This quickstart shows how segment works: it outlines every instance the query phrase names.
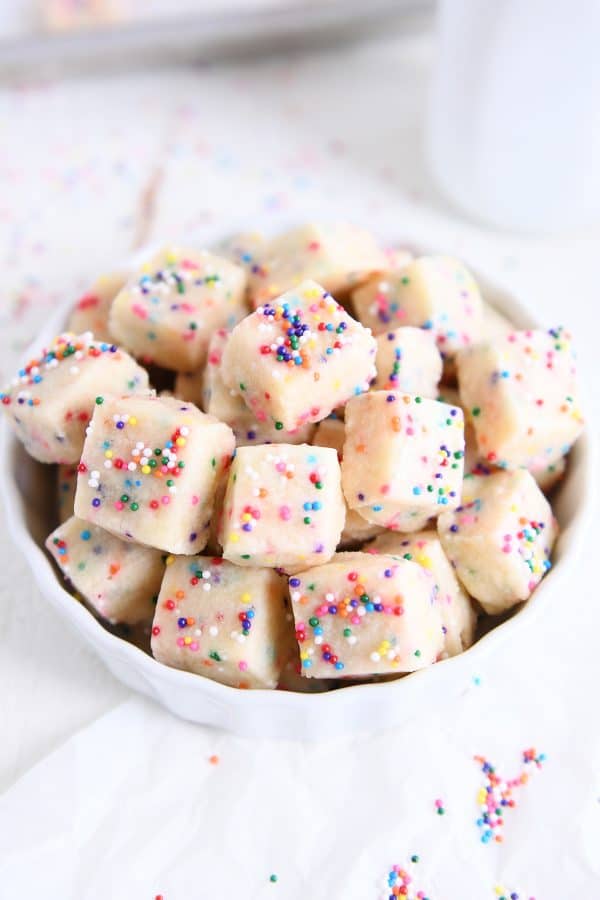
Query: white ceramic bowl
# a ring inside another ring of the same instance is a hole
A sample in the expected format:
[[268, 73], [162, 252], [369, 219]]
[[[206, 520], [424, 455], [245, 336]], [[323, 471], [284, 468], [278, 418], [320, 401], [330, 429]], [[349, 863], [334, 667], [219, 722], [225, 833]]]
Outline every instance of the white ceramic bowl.
[[[341, 734], [378, 731], [402, 724], [414, 712], [428, 706], [433, 710], [463, 688], [483, 657], [495, 652], [509, 636], [544, 613], [575, 558], [591, 508], [593, 471], [590, 438], [585, 433], [572, 451], [566, 476], [552, 502], [562, 530], [553, 554], [554, 565], [528, 602], [502, 623], [493, 628], [465, 653], [395, 681], [346, 687], [323, 694], [305, 694], [266, 690], [244, 691], [228, 687], [203, 677], [163, 666], [134, 645], [109, 632], [66, 591], [43, 548], [43, 541], [55, 524], [51, 519], [55, 482], [48, 468], [31, 460], [25, 463], [21, 446], [4, 420], [0, 445], [0, 466], [7, 476], [2, 482], [10, 535], [27, 559], [43, 595], [102, 660], [114, 676], [133, 689], [147, 695], [178, 716], [199, 723], [221, 727], [238, 735], [313, 740]], [[536, 323], [512, 296], [479, 276], [484, 298], [520, 327], [534, 327]], [[63, 328], [67, 310], [62, 310], [45, 328], [25, 355], [30, 359]]]

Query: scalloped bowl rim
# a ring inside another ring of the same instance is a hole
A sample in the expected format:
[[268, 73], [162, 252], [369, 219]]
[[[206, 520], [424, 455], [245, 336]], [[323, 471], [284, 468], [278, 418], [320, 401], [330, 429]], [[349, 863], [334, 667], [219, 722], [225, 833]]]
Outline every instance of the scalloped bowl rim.
[[[239, 690], [198, 675], [163, 665], [134, 645], [106, 630], [91, 613], [62, 586], [48, 556], [31, 535], [25, 519], [25, 505], [14, 476], [12, 456], [17, 439], [4, 418], [0, 438], [0, 460], [7, 475], [1, 485], [11, 538], [25, 557], [44, 596], [72, 627], [85, 639], [116, 677], [134, 689], [153, 697], [178, 716], [195, 722], [216, 726], [246, 736], [309, 740], [341, 734], [383, 730], [402, 723], [428, 691], [444, 697], [444, 683], [465, 686], [480, 660], [497, 650], [518, 627], [530, 624], [540, 615], [549, 598], [577, 557], [588, 520], [592, 516], [595, 470], [593, 463], [595, 454], [588, 428], [576, 444], [577, 463], [583, 470], [583, 483], [591, 488], [582, 492], [583, 500], [568, 526], [560, 535], [561, 549], [560, 559], [536, 589], [530, 599], [508, 619], [493, 628], [463, 653], [394, 681], [355, 685], [322, 693], [301, 693], [279, 690]], [[484, 277], [475, 269], [484, 296], [491, 305], [525, 327], [536, 327], [535, 321], [523, 305], [508, 291]], [[30, 358], [61, 331], [72, 302], [59, 309], [22, 357]], [[149, 254], [147, 249], [132, 256], [130, 266]], [[568, 490], [568, 475], [563, 490]]]

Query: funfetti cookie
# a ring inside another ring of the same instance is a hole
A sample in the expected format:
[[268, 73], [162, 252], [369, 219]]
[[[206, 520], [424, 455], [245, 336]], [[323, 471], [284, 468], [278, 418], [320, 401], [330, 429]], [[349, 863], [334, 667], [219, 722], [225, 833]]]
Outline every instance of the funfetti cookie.
[[413, 561], [427, 570], [433, 576], [437, 590], [436, 600], [442, 621], [442, 628], [444, 635], [444, 655], [454, 656], [471, 646], [474, 640], [477, 616], [469, 597], [458, 580], [451, 565], [442, 548], [437, 531], [427, 530], [407, 535], [390, 532], [385, 532], [369, 543], [365, 549], [372, 552], [390, 555]]
[[102, 529], [78, 518], [71, 517], [55, 530], [46, 540], [46, 546], [68, 580], [89, 605], [103, 618], [113, 624], [121, 623], [131, 625], [151, 621], [164, 570], [164, 555], [158, 551], [123, 541]]
[[[339, 550], [355, 549], [376, 536], [383, 530], [381, 526], [369, 522], [358, 513], [348, 507], [346, 503], [344, 526], [338, 546]], [[343, 457], [343, 449], [345, 438], [345, 431], [344, 422], [335, 418], [327, 418], [318, 424], [312, 442], [314, 446], [330, 447], [336, 451], [340, 464]]]
[[90, 289], [77, 300], [71, 312], [67, 325], [67, 330], [75, 334], [81, 334], [89, 331], [93, 333], [95, 340], [113, 343], [113, 337], [108, 324], [110, 310], [113, 300], [126, 282], [127, 277], [124, 272], [115, 272], [105, 274], [97, 279]]
[[190, 555], [206, 546], [218, 481], [229, 465], [234, 449], [234, 437], [229, 427], [204, 414], [192, 405], [170, 398], [104, 398], [99, 395], [81, 458], [75, 504], [76, 515], [123, 538], [173, 553]]
[[372, 386], [373, 390], [391, 389], [435, 399], [438, 393], [437, 388], [442, 375], [442, 359], [431, 333], [423, 329], [411, 327], [402, 327], [379, 335], [377, 339], [376, 366], [377, 374]]
[[288, 632], [292, 631], [288, 608], [286, 579], [271, 569], [240, 568], [221, 558], [195, 556], [169, 560], [156, 608], [152, 630], [152, 653], [158, 661], [175, 668], [186, 670], [237, 688], [276, 688], [285, 658], [285, 650], [289, 645]]
[[68, 333], [57, 336], [50, 345], [21, 369], [11, 383], [0, 395], [0, 401], [17, 435], [30, 455], [44, 463], [74, 463], [79, 461], [83, 446], [86, 427], [92, 414], [98, 394], [135, 394], [148, 393], [148, 375], [131, 356], [116, 345], [95, 341], [89, 332], [78, 336]]
[[432, 576], [416, 563], [390, 556], [355, 553], [341, 553], [328, 563], [298, 573], [290, 577], [289, 584], [303, 675], [307, 677], [340, 677], [412, 672], [436, 661], [443, 648], [442, 622], [435, 600], [436, 588]]
[[78, 473], [78, 466], [75, 464], [65, 464], [57, 467], [57, 505], [58, 519], [59, 523], [63, 523], [73, 516], [74, 512], [74, 504]]
[[230, 472], [221, 523], [220, 538], [224, 557], [241, 566], [259, 566], [280, 567], [288, 571], [323, 563], [333, 555], [340, 538], [344, 522], [345, 508], [341, 489], [340, 468], [335, 451], [329, 448], [282, 444], [238, 447]]
[[527, 599], [551, 566], [551, 552], [557, 533], [557, 526], [549, 504], [530, 473], [523, 469], [512, 472], [502, 472], [482, 477], [472, 476], [465, 492], [467, 501], [455, 510], [443, 513], [438, 520], [438, 531], [442, 545], [458, 577], [471, 596], [477, 599], [486, 612], [492, 615], [498, 614]]
[[211, 335], [218, 327], [230, 328], [247, 313], [245, 298], [246, 272], [231, 261], [205, 251], [196, 251], [180, 248], [165, 248], [146, 263], [129, 279], [112, 304], [109, 323], [111, 333], [138, 358], [180, 372], [194, 372], [204, 365]]
[[422, 528], [430, 517], [435, 517], [446, 508], [451, 509], [460, 504], [463, 473], [464, 439], [463, 415], [460, 408], [435, 401], [393, 391], [376, 391], [353, 399], [347, 404], [345, 425], [346, 433], [342, 463], [342, 479], [344, 494], [348, 505], [369, 521], [395, 531], [411, 532]]
[[254, 307], [270, 303], [277, 297], [307, 280], [317, 281], [338, 300], [344, 299], [352, 287], [361, 283], [373, 273], [386, 268], [387, 262], [386, 255], [369, 232], [346, 223], [309, 224], [298, 227], [276, 237], [267, 243], [266, 247], [260, 249], [260, 261], [251, 274], [249, 284], [251, 300]]
[[229, 339], [229, 333], [222, 329], [214, 333], [210, 343], [207, 363], [202, 375], [202, 388], [201, 403], [204, 410], [230, 426], [234, 433], [237, 446], [271, 443], [283, 443], [296, 444], [310, 442], [315, 426], [311, 423], [305, 424], [293, 430], [279, 429], [263, 410], [255, 412], [247, 406], [240, 394], [225, 384], [222, 371], [223, 365], [223, 354]]
[[347, 313], [322, 286], [312, 281], [305, 281], [270, 303], [259, 307], [234, 328], [223, 353], [222, 376], [226, 386], [240, 394], [255, 416], [273, 422], [277, 429], [294, 430], [308, 423], [318, 422], [351, 397], [366, 390], [376, 373], [374, 364], [376, 344], [369, 330], [364, 328]]
[[459, 391], [463, 405], [468, 411], [474, 426], [480, 455], [483, 461], [498, 467], [511, 469], [524, 466], [534, 472], [541, 471], [564, 456], [581, 433], [583, 426], [573, 347], [570, 335], [561, 329], [548, 331], [513, 331], [504, 338], [480, 344], [460, 354], [457, 360]]
[[415, 326], [431, 331], [444, 359], [452, 359], [458, 350], [481, 339], [483, 323], [482, 301], [478, 286], [468, 269], [456, 259], [445, 256], [421, 256], [399, 270], [385, 273], [352, 292], [352, 307], [357, 318], [377, 334], [402, 326]]

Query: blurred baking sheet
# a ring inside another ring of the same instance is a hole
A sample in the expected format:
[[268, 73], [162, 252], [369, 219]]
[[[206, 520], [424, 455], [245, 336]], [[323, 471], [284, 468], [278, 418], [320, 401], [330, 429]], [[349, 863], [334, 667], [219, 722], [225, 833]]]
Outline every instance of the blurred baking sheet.
[[433, 5], [432, 0], [331, 0], [312, 1], [292, 0], [288, 3], [254, 5], [248, 2], [223, 5], [211, 4], [211, 12], [187, 10], [181, 15], [155, 16], [132, 20], [123, 19], [89, 28], [47, 30], [22, 28], [0, 39], [0, 77], [4, 78], [97, 70], [171, 63], [212, 62], [231, 56], [286, 51], [367, 37], [395, 29], [399, 31], [420, 28], [428, 21]]

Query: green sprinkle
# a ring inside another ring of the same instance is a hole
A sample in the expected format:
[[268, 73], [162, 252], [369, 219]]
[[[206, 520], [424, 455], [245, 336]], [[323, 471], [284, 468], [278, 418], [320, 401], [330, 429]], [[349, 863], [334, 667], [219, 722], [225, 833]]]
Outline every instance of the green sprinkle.
[[128, 502], [130, 498], [129, 497], [127, 494], [122, 494], [120, 500], [121, 498], [121, 502], [126, 503]]
[[311, 524], [311, 518], [307, 516], [303, 518], [304, 524], [308, 525]]
[[212, 468], [216, 468], [216, 459], [214, 456], [211, 460], [211, 464]]
[[102, 405], [104, 401], [104, 398], [101, 396], [97, 396], [95, 401], [97, 405]]
[[414, 398], [416, 403], [419, 404], [422, 402], [422, 398], [419, 396], [417, 396]]
[[251, 558], [250, 554], [245, 554], [241, 555], [241, 558], [247, 560]]
[[401, 278], [401, 282], [403, 285], [407, 285], [410, 283], [410, 279], [406, 276], [405, 276]]
[[239, 385], [239, 387], [241, 391], [245, 391], [246, 389], [246, 387], [244, 383], [240, 382]]
[[217, 651], [213, 651], [211, 650], [208, 655], [212, 659], [219, 662], [221, 661], [221, 657]]
[[403, 557], [406, 560], [412, 560], [412, 558], [413, 558], [411, 553], [405, 553]]
[[275, 874], [271, 874], [269, 879], [271, 883], [276, 883], [278, 879], [278, 876]]
[[480, 415], [481, 411], [480, 407], [477, 406], [472, 408], [471, 413], [474, 417], [476, 417]]
[[282, 422], [278, 421], [276, 423], [275, 421], [275, 426], [276, 430], [282, 430], [283, 428], [284, 427]]
[[420, 657], [421, 656], [421, 652], [420, 650], [416, 650], [414, 654], [416, 657]]
[[411, 856], [411, 862], [416, 863], [420, 862], [419, 861], [419, 856], [415, 854]]
[[352, 635], [352, 632], [350, 628], [345, 628], [343, 631], [343, 635], [346, 637], [348, 637]]
[[193, 331], [197, 330], [198, 325], [194, 322], [191, 322], [189, 325], [189, 329]]
[[313, 616], [309, 618], [309, 623], [311, 627], [315, 627], [319, 625], [319, 620], [318, 618]]
[[139, 509], [139, 505], [137, 502], [133, 502], [132, 504], [131, 502], [130, 508], [132, 511], [136, 511]]

